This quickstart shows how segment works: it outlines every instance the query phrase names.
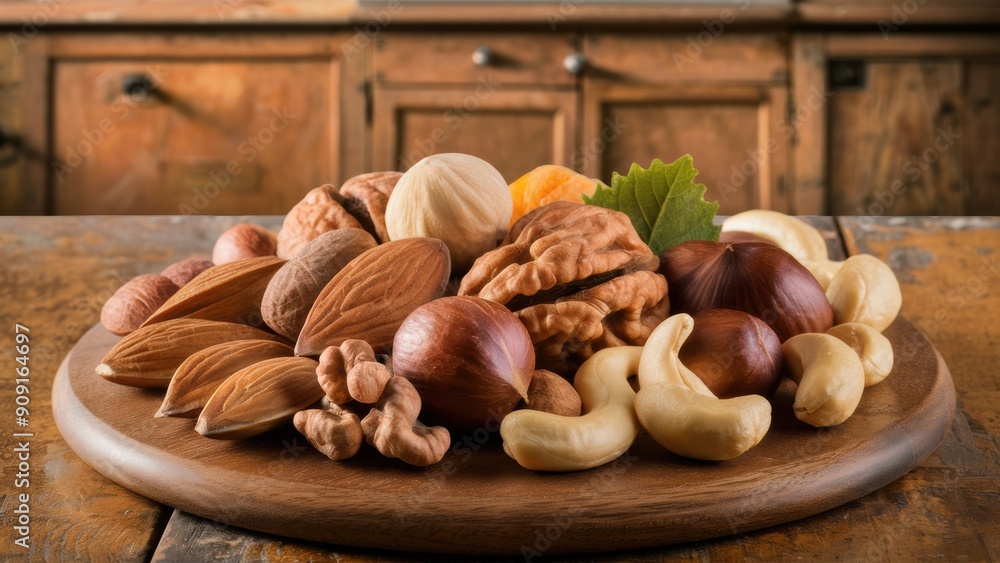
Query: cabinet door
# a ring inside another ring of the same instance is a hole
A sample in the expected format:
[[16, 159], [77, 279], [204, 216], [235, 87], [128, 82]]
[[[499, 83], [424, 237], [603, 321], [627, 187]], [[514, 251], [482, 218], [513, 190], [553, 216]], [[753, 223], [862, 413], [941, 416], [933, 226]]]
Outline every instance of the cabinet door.
[[831, 213], [848, 215], [959, 215], [964, 214], [960, 141], [962, 66], [958, 60], [933, 61], [875, 61], [863, 67], [864, 85], [859, 88], [835, 90], [831, 96], [830, 119], [830, 157]]
[[865, 63], [863, 67], [864, 83], [860, 88], [835, 91], [831, 96], [830, 127], [830, 157], [831, 211], [836, 214], [857, 215], [993, 215], [1000, 213], [1000, 165], [996, 157], [1000, 148], [1000, 88], [1000, 63], [994, 61], [928, 60], [903, 59]]
[[698, 85], [632, 86], [588, 77], [585, 81], [582, 143], [574, 154], [574, 166], [590, 176], [609, 182], [612, 172], [626, 173], [633, 162], [646, 167], [656, 157], [668, 163], [685, 154], [691, 154], [699, 172], [698, 181], [707, 186], [706, 199], [720, 202], [719, 213], [727, 215], [751, 208], [789, 209], [784, 184], [787, 144], [793, 133], [785, 118], [787, 90], [784, 86], [762, 86], [758, 87]]
[[374, 95], [373, 165], [375, 169], [403, 171], [424, 157], [436, 153], [461, 152], [480, 157], [494, 165], [509, 183], [534, 167], [544, 164], [567, 164], [575, 132], [576, 94], [569, 90], [504, 90], [485, 82], [477, 85], [447, 89], [403, 88], [378, 88]]
[[[339, 145], [338, 141], [340, 54], [329, 38], [295, 39], [232, 37], [225, 41], [200, 38], [128, 38], [122, 43], [64, 39], [52, 62], [52, 150], [51, 183], [55, 214], [281, 214], [291, 207], [312, 187], [338, 179]], [[109, 45], [117, 45], [114, 53], [106, 52]]]

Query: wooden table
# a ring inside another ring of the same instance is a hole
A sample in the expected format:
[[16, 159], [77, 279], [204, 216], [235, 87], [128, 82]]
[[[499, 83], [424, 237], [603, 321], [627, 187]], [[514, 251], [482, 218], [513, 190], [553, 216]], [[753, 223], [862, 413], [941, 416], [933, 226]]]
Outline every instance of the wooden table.
[[[155, 503], [114, 484], [84, 464], [62, 440], [52, 418], [50, 397], [53, 374], [73, 344], [98, 320], [102, 303], [125, 281], [141, 273], [154, 272], [181, 258], [209, 253], [216, 235], [244, 218], [192, 217], [11, 218], [0, 218], [2, 301], [0, 305], [4, 375], [0, 390], [3, 464], [0, 560], [256, 560], [263, 559], [363, 561], [420, 559], [419, 555], [368, 551], [295, 541], [216, 524]], [[905, 560], [934, 558], [981, 560], [1000, 560], [1000, 274], [1000, 218], [811, 218], [824, 230], [835, 252], [869, 252], [888, 262], [896, 272], [904, 293], [903, 313], [926, 333], [949, 365], [957, 392], [958, 407], [951, 431], [937, 451], [914, 470], [885, 488], [844, 506], [804, 520], [743, 535], [658, 549], [594, 556], [590, 560], [629, 561], [654, 558], [745, 559], [851, 558]], [[16, 322], [31, 329], [29, 427], [15, 426], [14, 344]], [[18, 467], [13, 432], [30, 431], [30, 488], [15, 488], [12, 468]], [[13, 544], [19, 493], [30, 493], [30, 549]], [[269, 217], [253, 220], [276, 229], [281, 218]]]

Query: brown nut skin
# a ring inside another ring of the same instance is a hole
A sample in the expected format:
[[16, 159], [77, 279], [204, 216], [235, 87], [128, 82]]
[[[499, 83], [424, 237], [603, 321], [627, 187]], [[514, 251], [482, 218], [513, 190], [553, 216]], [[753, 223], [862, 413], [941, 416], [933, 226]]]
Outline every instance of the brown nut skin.
[[753, 394], [771, 398], [781, 381], [783, 361], [780, 340], [771, 328], [761, 320], [745, 312], [727, 309], [709, 309], [693, 314], [694, 323], [692, 332], [680, 349], [679, 357], [681, 362], [701, 379], [715, 395], [721, 399]]
[[476, 428], [492, 422], [498, 422], [526, 396], [534, 368], [535, 354], [527, 331], [514, 315], [501, 305], [478, 298], [461, 296], [438, 299], [416, 309], [403, 321], [393, 340], [393, 374], [408, 379], [419, 392], [423, 403], [422, 419], [454, 429]]
[[682, 243], [663, 253], [661, 271], [667, 279], [672, 313], [695, 313], [704, 309], [726, 308], [744, 311], [759, 318], [772, 327], [782, 342], [799, 333], [823, 332], [833, 326], [833, 310], [822, 288], [811, 273], [792, 256], [775, 245], [755, 242], [735, 243], [723, 243], [696, 240]]
[[166, 277], [158, 274], [144, 274], [134, 278], [120, 287], [104, 305], [101, 312], [101, 323], [108, 330], [114, 334], [121, 336], [129, 334], [137, 329], [180, 288]]
[[261, 313], [264, 321], [273, 330], [291, 340], [296, 340], [315, 301], [328, 282], [352, 260], [377, 244], [373, 237], [361, 229], [345, 228], [324, 233], [311, 241], [301, 249], [299, 253], [280, 268], [271, 279], [264, 293], [261, 305]]
[[571, 383], [561, 376], [548, 370], [536, 370], [533, 375], [528, 390], [528, 397], [524, 404], [524, 408], [570, 417], [581, 416], [582, 404], [581, 398]]
[[447, 452], [451, 443], [450, 433], [443, 427], [427, 427], [418, 423], [417, 417], [421, 409], [421, 398], [412, 384], [404, 378], [393, 377], [387, 383], [384, 391], [377, 404], [361, 422], [366, 441], [386, 457], [397, 458], [406, 463], [417, 466], [427, 466], [439, 462]]
[[360, 403], [371, 404], [377, 402], [392, 374], [389, 367], [378, 362], [372, 347], [363, 341], [350, 339], [343, 342], [339, 347], [331, 346], [320, 355], [317, 378], [329, 401], [334, 404], [345, 404], [353, 400]]
[[250, 223], [240, 223], [223, 232], [216, 241], [212, 255], [212, 263], [219, 265], [245, 259], [266, 256], [275, 256], [277, 248], [277, 238], [274, 232], [261, 226]]
[[293, 419], [294, 426], [318, 451], [332, 460], [343, 460], [354, 456], [359, 450], [364, 440], [364, 436], [359, 417], [353, 413], [342, 409], [335, 405], [328, 410], [314, 409], [297, 412]]
[[179, 261], [169, 266], [162, 271], [161, 275], [169, 279], [180, 288], [206, 270], [214, 265], [210, 260], [198, 257], [194, 257]]

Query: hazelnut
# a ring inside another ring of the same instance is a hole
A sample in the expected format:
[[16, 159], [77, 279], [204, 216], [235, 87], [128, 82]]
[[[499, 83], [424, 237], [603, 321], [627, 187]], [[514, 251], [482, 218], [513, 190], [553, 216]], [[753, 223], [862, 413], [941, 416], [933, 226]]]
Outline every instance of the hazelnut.
[[240, 223], [227, 230], [219, 236], [213, 249], [212, 258], [213, 263], [217, 265], [244, 259], [276, 255], [277, 241], [276, 234], [268, 229], [252, 223]]
[[101, 323], [108, 330], [114, 334], [121, 336], [129, 334], [137, 329], [162, 305], [179, 289], [176, 284], [166, 277], [158, 274], [145, 274], [134, 278], [119, 288], [105, 303], [101, 312]]

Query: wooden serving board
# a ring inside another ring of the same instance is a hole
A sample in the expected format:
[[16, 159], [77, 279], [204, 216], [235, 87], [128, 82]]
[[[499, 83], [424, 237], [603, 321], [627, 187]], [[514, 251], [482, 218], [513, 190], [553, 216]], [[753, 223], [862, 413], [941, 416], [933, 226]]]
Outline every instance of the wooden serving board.
[[67, 443], [92, 467], [120, 485], [167, 505], [223, 523], [286, 536], [353, 546], [445, 553], [514, 554], [593, 552], [653, 546], [730, 535], [802, 518], [836, 507], [880, 488], [906, 473], [934, 450], [948, 430], [955, 411], [955, 391], [947, 368], [927, 339], [906, 319], [898, 319], [885, 333], [894, 344], [896, 368], [884, 382], [867, 390], [857, 411], [844, 425], [818, 430], [795, 420], [791, 410], [793, 385], [786, 381], [774, 399], [774, 423], [761, 444], [740, 458], [725, 462], [698, 462], [673, 456], [643, 435], [626, 455], [603, 467], [578, 473], [552, 474], [525, 471], [503, 453], [498, 437], [484, 428], [457, 438], [453, 449], [440, 464], [426, 469], [412, 468], [366, 448], [352, 460], [333, 462], [316, 453], [292, 427], [257, 438], [234, 442], [209, 440], [194, 432], [192, 419], [153, 419], [163, 393], [115, 385], [94, 374], [95, 367], [118, 338], [98, 326], [91, 329], [64, 360], [53, 387], [53, 406], [56, 422]]

